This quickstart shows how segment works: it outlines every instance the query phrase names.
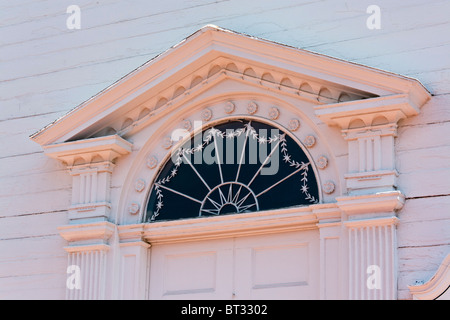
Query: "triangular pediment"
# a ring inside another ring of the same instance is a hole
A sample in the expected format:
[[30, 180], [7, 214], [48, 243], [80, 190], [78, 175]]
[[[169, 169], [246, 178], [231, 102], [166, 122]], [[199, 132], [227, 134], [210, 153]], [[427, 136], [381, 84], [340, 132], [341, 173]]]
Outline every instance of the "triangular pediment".
[[417, 114], [421, 105], [429, 98], [429, 94], [417, 80], [372, 68], [241, 34], [212, 26], [206, 26], [167, 51], [146, 63], [46, 127], [31, 136], [34, 141], [45, 146], [97, 137], [116, 135], [124, 137], [151, 123], [159, 114], [163, 114], [214, 87], [231, 83], [243, 84], [261, 88], [270, 92], [279, 92], [317, 105], [317, 116], [324, 115], [322, 120], [330, 124], [337, 123], [330, 113], [350, 109], [366, 108], [354, 102], [387, 97], [394, 97], [401, 100], [398, 104], [402, 112], [408, 115]]

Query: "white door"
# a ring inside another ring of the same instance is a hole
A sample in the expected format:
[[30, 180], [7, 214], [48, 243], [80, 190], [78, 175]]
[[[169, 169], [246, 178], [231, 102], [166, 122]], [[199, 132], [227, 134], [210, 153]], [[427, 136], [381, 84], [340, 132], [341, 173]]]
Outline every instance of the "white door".
[[300, 231], [283, 233], [181, 243], [154, 245], [151, 249], [149, 298], [154, 299], [317, 299], [319, 295], [319, 237], [317, 231]]

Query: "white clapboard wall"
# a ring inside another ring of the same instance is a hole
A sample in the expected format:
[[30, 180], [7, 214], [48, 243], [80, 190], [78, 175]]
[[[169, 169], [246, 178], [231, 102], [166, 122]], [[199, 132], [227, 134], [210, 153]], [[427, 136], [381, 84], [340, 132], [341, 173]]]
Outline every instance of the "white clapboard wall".
[[[317, 1], [307, 0], [94, 0], [0, 0], [0, 299], [64, 299], [65, 291], [67, 255], [63, 248], [66, 244], [57, 232], [57, 226], [66, 224], [71, 192], [71, 178], [60, 164], [44, 155], [40, 146], [30, 140], [29, 136], [156, 55], [168, 49], [206, 24], [214, 24], [221, 27], [416, 78], [434, 95], [423, 108], [420, 116], [400, 122], [396, 147], [400, 189], [408, 199], [399, 216], [401, 223], [398, 228], [399, 261], [398, 298], [411, 299], [408, 287], [417, 280], [429, 280], [449, 250], [450, 242], [450, 45], [448, 34], [450, 27], [450, 2], [446, 0], [416, 0], [402, 1], [380, 0]], [[371, 30], [366, 27], [367, 7], [376, 3], [381, 9], [381, 30]], [[70, 30], [66, 27], [67, 7], [74, 4], [81, 8], [81, 30]]]

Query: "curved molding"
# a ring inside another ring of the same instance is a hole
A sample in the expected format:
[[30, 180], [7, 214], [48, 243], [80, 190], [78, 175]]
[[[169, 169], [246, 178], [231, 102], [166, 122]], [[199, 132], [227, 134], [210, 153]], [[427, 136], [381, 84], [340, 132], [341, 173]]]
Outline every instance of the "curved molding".
[[448, 254], [443, 261], [436, 272], [431, 279], [422, 285], [408, 286], [413, 297], [413, 299], [422, 300], [431, 300], [435, 299], [450, 300], [450, 288], [450, 254]]
[[[202, 110], [207, 106], [215, 115], [214, 120], [207, 125], [212, 125], [233, 119], [246, 118], [266, 122], [282, 129], [301, 145], [303, 141], [312, 131], [316, 137], [316, 144], [314, 148], [302, 147], [313, 165], [314, 173], [319, 182], [331, 180], [335, 182], [335, 189], [333, 194], [325, 194], [320, 190], [321, 203], [333, 201], [335, 196], [342, 194], [341, 181], [335, 160], [324, 170], [318, 170], [315, 160], [324, 154], [333, 155], [334, 153], [327, 140], [323, 138], [322, 134], [307, 115], [293, 105], [290, 100], [283, 101], [282, 97], [270, 96], [256, 92], [235, 94], [227, 92], [216, 94], [210, 93], [203, 99], [185, 105], [163, 119], [134, 136], [133, 140], [138, 144], [140, 139], [145, 139], [145, 143], [138, 149], [139, 151], [130, 158], [132, 162], [123, 165], [131, 169], [126, 173], [118, 208], [118, 218], [121, 223], [137, 223], [141, 222], [147, 206], [147, 198], [160, 167], [164, 165], [174, 148], [183, 143], [185, 139], [175, 142], [171, 150], [163, 149], [158, 142], [178, 128], [175, 120], [181, 118], [200, 119]], [[272, 120], [259, 115], [248, 116], [247, 107], [250, 101], [257, 102], [262, 114], [266, 114], [275, 104], [283, 111], [277, 120]], [[127, 206], [132, 202], [141, 203], [140, 215], [130, 216], [127, 211]], [[144, 178], [148, 183], [141, 193], [131, 192], [134, 188], [134, 182], [140, 178]], [[303, 124], [300, 130], [293, 132], [288, 129], [289, 121], [293, 118], [301, 120]], [[153, 170], [149, 170], [145, 160], [150, 156], [159, 159], [158, 164]], [[235, 106], [233, 115], [227, 114], [224, 107], [231, 98]], [[202, 129], [195, 125], [191, 135]]]

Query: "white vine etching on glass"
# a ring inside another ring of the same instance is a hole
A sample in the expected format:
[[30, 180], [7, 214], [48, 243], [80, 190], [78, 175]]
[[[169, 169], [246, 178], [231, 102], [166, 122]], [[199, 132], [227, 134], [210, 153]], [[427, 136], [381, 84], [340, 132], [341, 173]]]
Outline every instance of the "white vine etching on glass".
[[[150, 221], [154, 221], [159, 216], [164, 205], [164, 198], [163, 189], [168, 190], [180, 194], [187, 198], [191, 197], [165, 186], [168, 183], [179, 173], [180, 167], [184, 160], [192, 166], [188, 158], [188, 156], [201, 151], [208, 145], [214, 142], [215, 138], [232, 139], [245, 135], [245, 139], [253, 138], [260, 145], [265, 144], [274, 145], [271, 154], [278, 146], [284, 162], [294, 169], [288, 176], [270, 186], [266, 191], [277, 185], [293, 175], [300, 172], [300, 177], [301, 186], [299, 190], [304, 196], [304, 199], [311, 203], [318, 203], [318, 199], [309, 193], [308, 178], [309, 168], [310, 162], [297, 162], [289, 152], [285, 133], [276, 134], [270, 137], [260, 135], [250, 123], [245, 124], [240, 128], [224, 132], [213, 127], [205, 131], [203, 141], [192, 148], [179, 147], [173, 154], [172, 159], [174, 166], [168, 175], [158, 180], [154, 183], [154, 187], [157, 199], [155, 209], [150, 217]], [[257, 195], [249, 188], [251, 181], [247, 184], [237, 181], [222, 181], [222, 183], [214, 187], [210, 187], [210, 194], [212, 191], [221, 193], [221, 203], [213, 200], [207, 195], [203, 201], [191, 198], [191, 200], [195, 201], [201, 204], [199, 215], [200, 217], [204, 213], [219, 215], [222, 207], [226, 204], [231, 204], [235, 206], [237, 213], [243, 212], [251, 207], [258, 210], [258, 203], [256, 198], [264, 192], [262, 192]], [[254, 203], [243, 205], [245, 200], [240, 199], [238, 202], [239, 194], [243, 188], [248, 193], [245, 199], [249, 197], [254, 199]], [[226, 187], [231, 191], [233, 187], [238, 190], [237, 194], [230, 194], [226, 195], [220, 190]], [[212, 203], [215, 207], [212, 209], [204, 209], [205, 202]], [[205, 185], [208, 185], [203, 178], [196, 172]], [[241, 164], [239, 162], [238, 177]], [[245, 143], [241, 151], [246, 147]]]

